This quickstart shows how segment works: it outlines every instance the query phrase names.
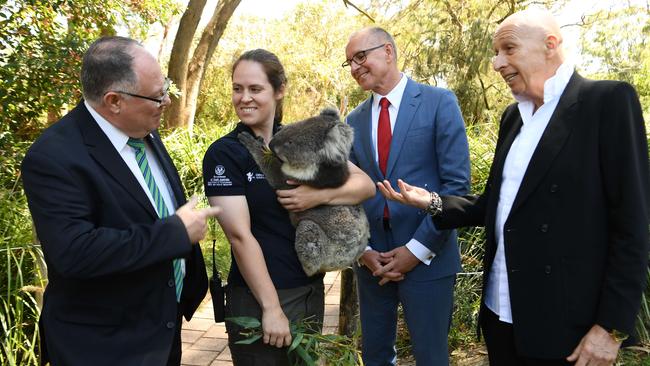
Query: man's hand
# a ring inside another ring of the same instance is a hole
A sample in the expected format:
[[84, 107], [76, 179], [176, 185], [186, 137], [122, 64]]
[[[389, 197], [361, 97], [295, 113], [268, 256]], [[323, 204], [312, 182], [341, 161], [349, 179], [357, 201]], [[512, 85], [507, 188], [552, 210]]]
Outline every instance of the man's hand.
[[216, 216], [220, 214], [222, 210], [220, 207], [216, 206], [209, 207], [207, 208], [195, 209], [198, 202], [198, 196], [195, 195], [185, 204], [176, 210], [175, 214], [179, 216], [185, 226], [191, 243], [197, 243], [204, 238], [207, 231], [207, 218]]
[[[293, 189], [281, 190], [277, 190], [276, 193], [279, 201], [286, 210], [293, 212], [300, 212], [317, 206], [323, 204], [327, 204], [324, 200], [323, 190], [314, 188], [306, 185], [299, 185]], [[289, 184], [297, 184], [297, 182], [292, 181], [288, 181]]]
[[281, 307], [278, 306], [273, 308], [263, 311], [262, 319], [263, 341], [266, 344], [280, 348], [291, 344], [292, 338], [290, 331], [289, 322]]
[[[383, 253], [380, 253], [374, 250], [366, 250], [362, 255], [358, 261], [365, 266], [376, 276], [375, 273], [381, 270], [385, 264], [392, 262], [392, 258], [387, 256], [382, 256]], [[381, 276], [382, 278], [378, 284], [383, 285], [391, 281], [400, 281], [404, 279], [404, 275], [402, 273], [390, 271], [384, 271]]]
[[394, 190], [390, 182], [386, 180], [377, 183], [377, 186], [382, 195], [388, 199], [399, 202], [406, 205], [410, 205], [422, 209], [426, 209], [431, 201], [431, 197], [429, 192], [422, 188], [410, 185], [398, 178], [398, 186], [400, 190], [399, 193]]
[[[375, 276], [385, 276], [386, 273], [394, 272], [404, 275], [412, 270], [421, 261], [405, 246], [400, 246], [388, 252], [378, 254], [384, 259], [393, 258], [385, 265], [372, 273]], [[385, 277], [380, 282], [381, 286], [388, 281], [384, 281]]]
[[608, 366], [613, 365], [616, 359], [621, 343], [615, 341], [609, 333], [605, 329], [598, 325], [594, 325], [582, 339], [571, 355], [566, 358], [570, 362], [576, 362], [574, 366]]

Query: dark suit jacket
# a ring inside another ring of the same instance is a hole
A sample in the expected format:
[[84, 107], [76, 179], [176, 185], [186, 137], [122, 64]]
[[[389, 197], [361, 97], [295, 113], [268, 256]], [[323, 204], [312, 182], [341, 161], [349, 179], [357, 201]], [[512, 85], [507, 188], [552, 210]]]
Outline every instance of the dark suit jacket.
[[[632, 334], [646, 275], [648, 255], [648, 149], [641, 109], [637, 95], [629, 84], [615, 81], [595, 81], [584, 79], [574, 72], [532, 157], [504, 227], [505, 252], [516, 346], [523, 356], [545, 358], [563, 358], [569, 355], [592, 325], [597, 324]], [[495, 155], [485, 192], [479, 197], [444, 197], [443, 215], [434, 221], [439, 229], [463, 226], [486, 226], [487, 244], [484, 262], [484, 287], [496, 251], [495, 220], [504, 162], [512, 143], [522, 124], [517, 105], [513, 104], [507, 108], [502, 117]]]
[[[22, 177], [31, 212], [48, 267], [49, 284], [46, 289], [40, 323], [44, 362], [51, 361], [53, 365], [165, 365], [169, 355], [179, 312], [189, 320], [207, 291], [207, 277], [199, 245], [191, 245], [182, 221], [175, 215], [160, 219], [139, 183], [82, 102], [61, 120], [46, 130], [29, 149], [22, 164]], [[172, 189], [172, 193], [179, 206], [186, 202], [179, 176], [157, 133], [153, 132], [148, 138]], [[187, 269], [180, 307], [176, 303], [172, 258], [185, 257]]]

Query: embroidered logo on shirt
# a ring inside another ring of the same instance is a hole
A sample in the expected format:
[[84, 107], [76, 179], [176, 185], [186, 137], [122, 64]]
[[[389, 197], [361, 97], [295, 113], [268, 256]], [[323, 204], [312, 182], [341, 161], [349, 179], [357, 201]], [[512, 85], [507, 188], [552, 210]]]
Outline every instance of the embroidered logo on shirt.
[[233, 185], [229, 177], [225, 176], [224, 175], [226, 171], [225, 167], [222, 165], [217, 165], [214, 170], [215, 174], [207, 183], [207, 187], [229, 187]]
[[264, 174], [260, 173], [247, 172], [246, 175], [248, 182], [252, 182], [254, 179], [257, 180], [262, 180], [266, 179]]

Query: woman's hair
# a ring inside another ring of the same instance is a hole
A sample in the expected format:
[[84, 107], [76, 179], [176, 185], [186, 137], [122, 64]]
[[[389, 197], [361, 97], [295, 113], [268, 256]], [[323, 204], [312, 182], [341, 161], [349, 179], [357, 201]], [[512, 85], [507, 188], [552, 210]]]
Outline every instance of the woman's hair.
[[[234, 63], [231, 72], [231, 79], [238, 64], [244, 60], [257, 62], [261, 65], [272, 87], [274, 92], [278, 92], [287, 82], [286, 74], [280, 61], [274, 53], [263, 49], [255, 49], [244, 52]], [[283, 98], [277, 102], [274, 119], [274, 123], [281, 123], [283, 116]]]

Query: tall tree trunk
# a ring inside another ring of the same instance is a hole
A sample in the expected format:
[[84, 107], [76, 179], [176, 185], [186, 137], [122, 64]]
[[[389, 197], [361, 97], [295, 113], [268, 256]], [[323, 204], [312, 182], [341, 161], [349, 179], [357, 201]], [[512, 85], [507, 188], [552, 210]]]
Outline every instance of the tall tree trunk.
[[183, 125], [180, 115], [185, 104], [186, 96], [186, 83], [189, 57], [191, 46], [207, 0], [190, 0], [184, 13], [180, 21], [171, 52], [168, 68], [168, 75], [173, 81], [176, 86], [181, 92], [180, 97], [171, 97], [172, 102], [166, 113], [166, 122], [168, 127], [173, 127]]
[[193, 126], [197, 100], [201, 85], [208, 65], [211, 58], [232, 14], [242, 0], [220, 0], [211, 19], [202, 34], [201, 38], [194, 51], [192, 59], [189, 63], [186, 83], [186, 90], [185, 109], [181, 116], [183, 125], [188, 126], [191, 134]]
[[[167, 114], [167, 126], [171, 127], [182, 126], [188, 126], [191, 132], [193, 125], [199, 91], [209, 62], [226, 27], [228, 22], [241, 0], [220, 0], [209, 22], [205, 28], [189, 62], [187, 61], [189, 56], [189, 47], [192, 42], [192, 37], [187, 40], [187, 35], [183, 35], [184, 39], [180, 41], [177, 34], [172, 52], [172, 58], [177, 57], [173, 64], [170, 58], [169, 75], [183, 94], [179, 99], [174, 98]], [[190, 9], [190, 5], [198, 6], [191, 0], [184, 17]], [[177, 40], [180, 55], [174, 55], [177, 45]], [[206, 4], [204, 0], [195, 0], [195, 3], [204, 2], [201, 8]], [[188, 27], [193, 24], [187, 19]], [[183, 22], [182, 18], [179, 30]], [[196, 24], [193, 29], [196, 30]]]

